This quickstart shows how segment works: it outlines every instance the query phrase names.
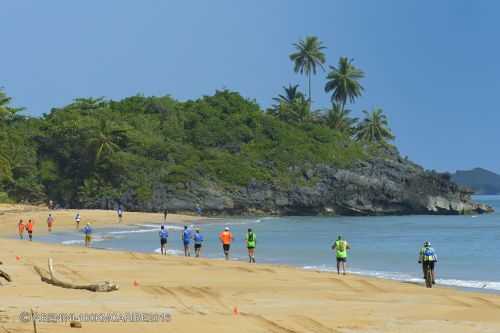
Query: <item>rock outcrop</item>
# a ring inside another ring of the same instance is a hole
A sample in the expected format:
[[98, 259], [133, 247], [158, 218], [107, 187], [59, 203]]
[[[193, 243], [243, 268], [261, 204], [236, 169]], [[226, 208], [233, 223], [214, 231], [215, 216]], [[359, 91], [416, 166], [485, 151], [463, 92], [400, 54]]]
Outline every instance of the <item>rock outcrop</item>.
[[449, 175], [428, 171], [408, 160], [401, 158], [396, 150], [389, 150], [383, 156], [360, 162], [348, 169], [337, 168], [329, 165], [319, 165], [304, 171], [301, 179], [296, 180], [296, 185], [281, 187], [272, 184], [255, 181], [244, 187], [225, 186], [209, 180], [194, 182], [180, 186], [168, 186], [158, 183], [154, 188], [151, 200], [144, 202], [136, 201], [134, 193], [127, 193], [120, 201], [129, 210], [161, 211], [166, 208], [173, 212], [193, 211], [198, 204], [206, 214], [215, 215], [257, 214], [278, 215], [379, 215], [414, 214], [461, 214], [484, 213], [493, 211], [491, 207], [471, 202], [471, 192], [451, 182]]

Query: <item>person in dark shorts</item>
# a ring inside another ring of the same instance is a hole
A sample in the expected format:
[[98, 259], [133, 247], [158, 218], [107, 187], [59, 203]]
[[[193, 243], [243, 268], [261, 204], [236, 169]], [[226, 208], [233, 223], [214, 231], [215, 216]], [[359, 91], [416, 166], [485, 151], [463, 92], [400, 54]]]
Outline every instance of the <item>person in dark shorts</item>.
[[233, 236], [228, 227], [225, 227], [224, 231], [220, 233], [219, 238], [222, 244], [225, 258], [227, 260], [229, 260], [229, 256], [230, 246], [233, 240]]
[[160, 229], [159, 233], [161, 248], [160, 247], [162, 256], [163, 255], [166, 255], [166, 248], [168, 236], [168, 230], [163, 226], [165, 225], [161, 225], [161, 229]]
[[192, 239], [191, 231], [188, 227], [187, 224], [184, 228], [183, 232], [181, 236], [183, 243], [185, 256], [190, 256], [191, 254], [190, 249], [191, 237]]
[[202, 244], [204, 240], [203, 236], [200, 232], [200, 230], [201, 229], [197, 228], [193, 238], [194, 238], [194, 242], [195, 256], [198, 257], [199, 257], [201, 252]]
[[250, 227], [245, 238], [248, 252], [249, 259], [249, 263], [256, 263], [255, 258], [256, 239], [256, 235], [255, 234], [252, 230]]
[[337, 239], [333, 244], [331, 249], [336, 251], [337, 269], [338, 274], [340, 275], [340, 266], [342, 266], [343, 274], [344, 275], [346, 275], [346, 270], [347, 252], [350, 248], [350, 245], [339, 235]]

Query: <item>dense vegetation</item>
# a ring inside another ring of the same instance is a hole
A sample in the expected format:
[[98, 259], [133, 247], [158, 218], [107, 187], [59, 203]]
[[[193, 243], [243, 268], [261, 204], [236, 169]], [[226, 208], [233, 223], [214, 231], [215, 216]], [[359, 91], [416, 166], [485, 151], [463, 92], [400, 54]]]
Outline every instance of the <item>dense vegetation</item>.
[[[176, 186], [180, 192], [190, 183], [209, 181], [227, 188], [262, 181], [282, 186], [289, 186], [299, 181], [297, 176], [313, 164], [329, 164], [347, 168], [355, 161], [369, 157], [374, 148], [393, 138], [385, 117], [378, 108], [361, 121], [350, 117], [350, 110], [345, 107], [361, 95], [363, 89], [359, 81], [365, 74], [353, 66], [352, 61], [341, 57], [338, 67], [330, 67], [325, 88], [326, 92], [332, 93], [332, 107], [327, 110], [313, 110], [310, 88], [307, 99], [296, 84], [285, 88], [284, 94], [274, 99], [276, 103], [267, 110], [262, 110], [255, 101], [243, 98], [239, 93], [225, 90], [196, 100], [181, 102], [169, 96], [157, 97], [134, 96], [118, 101], [99, 99], [77, 99], [71, 104], [38, 118], [19, 116], [20, 110], [12, 107], [5, 93], [0, 90], [0, 200], [40, 202], [52, 199], [64, 206], [93, 206], [96, 200], [109, 199], [110, 207], [127, 192], [140, 201], [150, 200], [154, 185], [159, 183]], [[298, 49], [291, 56], [296, 71], [310, 76], [325, 63], [324, 46], [314, 37], [310, 37], [293, 45]]]

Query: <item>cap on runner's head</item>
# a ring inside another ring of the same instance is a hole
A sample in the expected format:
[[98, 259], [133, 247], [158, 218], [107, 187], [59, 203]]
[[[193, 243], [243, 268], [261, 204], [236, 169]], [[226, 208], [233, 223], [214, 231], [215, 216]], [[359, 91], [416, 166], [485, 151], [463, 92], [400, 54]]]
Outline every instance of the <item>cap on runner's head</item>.
[[342, 236], [340, 235], [338, 235], [338, 240], [341, 240], [342, 238]]
[[189, 227], [186, 225], [185, 224], [184, 229], [187, 229]]
[[427, 247], [431, 246], [431, 243], [429, 241], [425, 241], [424, 244], [425, 247]]
[[230, 230], [229, 227], [224, 227], [226, 228], [223, 230], [228, 231]]
[[164, 225], [161, 225], [161, 229], [164, 229]]
[[248, 228], [248, 232], [252, 232], [252, 229], [250, 228]]

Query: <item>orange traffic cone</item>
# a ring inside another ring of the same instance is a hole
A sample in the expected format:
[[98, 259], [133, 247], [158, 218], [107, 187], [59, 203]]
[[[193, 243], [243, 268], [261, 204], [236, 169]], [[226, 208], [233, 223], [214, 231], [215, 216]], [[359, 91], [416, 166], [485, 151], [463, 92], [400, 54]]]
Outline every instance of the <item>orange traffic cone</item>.
[[235, 316], [239, 314], [239, 312], [237, 306], [234, 306], [233, 309], [233, 315], [235, 315]]
[[139, 285], [139, 283], [135, 280], [134, 279], [133, 285], [134, 287], [138, 287]]
[[20, 256], [16, 256], [16, 260], [18, 261], [22, 258]]

